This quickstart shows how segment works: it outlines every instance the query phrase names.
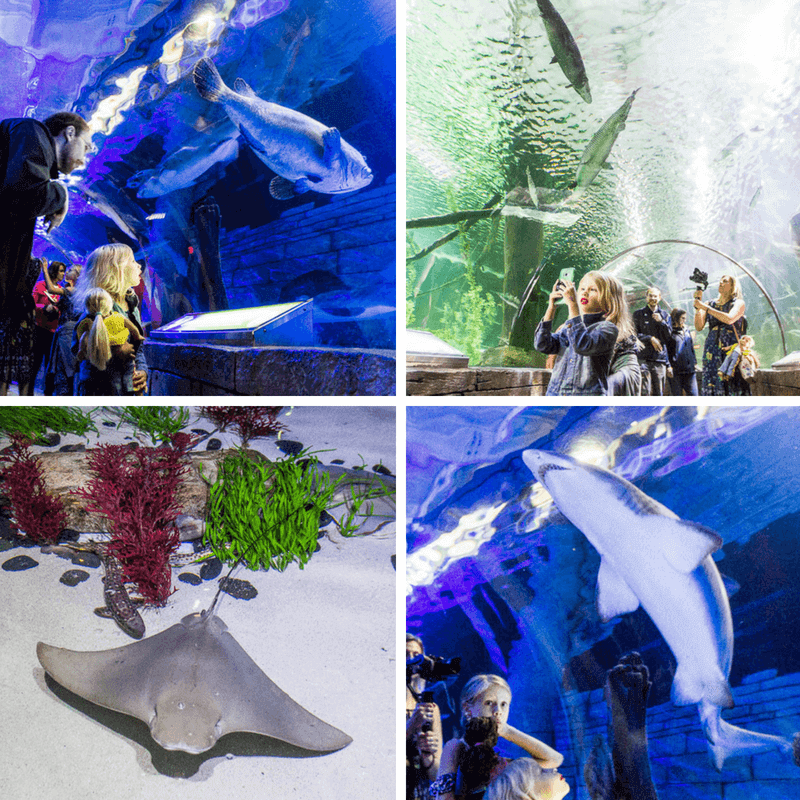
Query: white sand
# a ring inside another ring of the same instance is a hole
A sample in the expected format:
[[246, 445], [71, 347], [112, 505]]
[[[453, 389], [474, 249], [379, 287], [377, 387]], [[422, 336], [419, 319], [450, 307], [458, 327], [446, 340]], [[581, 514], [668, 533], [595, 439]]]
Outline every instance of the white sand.
[[[309, 753], [260, 737], [266, 743], [256, 755], [223, 755], [216, 757], [172, 757], [153, 743], [145, 726], [130, 735], [104, 724], [102, 715], [87, 715], [57, 698], [47, 686], [35, 653], [37, 641], [77, 650], [103, 650], [133, 642], [112, 621], [100, 619], [91, 612], [102, 603], [102, 569], [88, 569], [92, 577], [73, 589], [58, 582], [60, 575], [74, 566], [58, 557], [20, 548], [0, 553], [0, 562], [25, 552], [41, 564], [28, 572], [0, 572], [0, 707], [2, 711], [0, 797], [15, 800], [174, 798], [299, 798], [311, 800], [392, 798], [396, 785], [395, 704], [395, 572], [389, 559], [397, 551], [394, 523], [375, 535], [335, 544], [323, 538], [322, 548], [302, 571], [292, 564], [284, 573], [237, 571], [235, 577], [246, 579], [258, 589], [258, 597], [248, 602], [225, 596], [217, 611], [241, 646], [276, 684], [312, 713], [349, 734], [354, 742], [340, 752], [324, 755]], [[324, 463], [341, 457], [349, 468], [365, 460], [368, 469], [380, 461], [395, 473], [395, 410], [389, 407], [296, 407], [284, 420], [290, 429], [283, 436], [319, 448], [336, 448], [320, 456]], [[218, 585], [216, 580], [194, 587], [179, 582], [174, 571], [175, 593], [165, 609], [144, 611], [148, 636], [166, 629], [188, 613], [208, 606]], [[102, 427], [102, 441], [120, 441], [127, 434]], [[272, 439], [254, 445], [272, 457], [279, 455]], [[182, 764], [187, 777], [169, 776]]]

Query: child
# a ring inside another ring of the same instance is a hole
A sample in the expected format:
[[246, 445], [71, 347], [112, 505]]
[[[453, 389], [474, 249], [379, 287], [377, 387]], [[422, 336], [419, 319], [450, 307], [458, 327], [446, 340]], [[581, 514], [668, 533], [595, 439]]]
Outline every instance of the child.
[[725, 358], [718, 371], [719, 376], [722, 381], [728, 381], [735, 377], [736, 371], [740, 364], [740, 360], [744, 359], [741, 368], [742, 378], [749, 383], [755, 378], [755, 370], [761, 365], [757, 353], [753, 350], [754, 340], [750, 335], [741, 335], [736, 344], [729, 349]]
[[[438, 777], [431, 787], [431, 796], [440, 796], [444, 800], [476, 800], [481, 797], [489, 781], [498, 776], [509, 763], [508, 759], [501, 758], [491, 751], [498, 736], [523, 748], [545, 769], [559, 767], [563, 760], [562, 755], [542, 742], [512, 727], [507, 723], [511, 698], [511, 689], [504, 679], [495, 675], [476, 675], [468, 681], [461, 693], [462, 721], [467, 729], [463, 739], [453, 738], [443, 748]], [[488, 722], [480, 732], [476, 723], [478, 718], [486, 718]], [[473, 752], [479, 749], [484, 752]]]
[[[571, 281], [558, 281], [550, 294], [548, 308], [535, 333], [534, 347], [542, 353], [558, 354], [546, 395], [602, 395], [607, 393], [609, 366], [617, 339], [623, 335], [628, 336], [632, 330], [622, 286], [614, 277], [592, 270], [582, 277], [577, 292]], [[570, 313], [567, 322], [554, 333], [550, 329], [555, 313], [555, 302], [563, 297]]]
[[694, 350], [694, 342], [691, 331], [686, 328], [686, 311], [675, 307], [671, 312], [672, 330], [671, 339], [667, 346], [670, 365], [673, 373], [672, 382], [672, 394], [680, 397], [683, 391], [689, 396], [698, 396], [698, 389], [696, 373], [696, 356]]
[[87, 314], [78, 325], [76, 335], [79, 343], [78, 360], [84, 362], [81, 368], [106, 372], [113, 358], [114, 362], [111, 372], [120, 379], [123, 393], [133, 394], [133, 373], [135, 369], [134, 354], [143, 340], [135, 325], [121, 314], [113, 311], [113, 301], [111, 295], [102, 288], [94, 288], [86, 295], [85, 306]]

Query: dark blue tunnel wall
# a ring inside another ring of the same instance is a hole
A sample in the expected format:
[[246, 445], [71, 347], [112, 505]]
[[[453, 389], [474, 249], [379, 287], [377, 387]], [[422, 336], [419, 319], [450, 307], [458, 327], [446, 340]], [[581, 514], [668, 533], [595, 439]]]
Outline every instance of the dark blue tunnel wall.
[[395, 178], [392, 174], [382, 185], [334, 198], [323, 206], [312, 203], [292, 207], [265, 225], [255, 228], [246, 227], [221, 232], [220, 245], [223, 277], [230, 306], [236, 308], [292, 301], [315, 296], [315, 326], [321, 344], [395, 349], [395, 305], [396, 203]]

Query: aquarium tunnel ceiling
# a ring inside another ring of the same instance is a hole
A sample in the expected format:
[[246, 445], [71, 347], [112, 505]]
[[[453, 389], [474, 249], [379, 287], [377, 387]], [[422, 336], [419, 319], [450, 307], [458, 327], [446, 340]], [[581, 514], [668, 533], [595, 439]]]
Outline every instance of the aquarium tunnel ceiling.
[[[549, 5], [541, 0], [468, 0], [458, 4], [410, 0], [407, 27], [407, 217], [412, 219], [483, 207], [497, 194], [515, 206], [514, 213], [541, 221], [544, 227], [543, 257], [553, 269], [574, 266], [580, 273], [604, 267], [622, 279], [630, 293], [640, 298], [649, 284], [659, 286], [668, 305], [691, 308], [692, 272], [696, 266], [710, 274], [709, 296], [715, 297], [718, 278], [729, 271], [742, 278], [749, 319], [764, 336], [777, 336], [777, 323], [765, 295], [770, 295], [785, 327], [788, 351], [800, 348], [798, 244], [800, 239], [800, 139], [796, 136], [800, 109], [800, 6], [793, 0], [706, 0], [702, 2], [642, 0], [552, 0], [574, 42], [585, 70], [585, 79], [570, 80], [553, 54], [567, 47], [551, 45], [540, 8]], [[428, 261], [419, 261], [412, 276], [417, 293], [452, 285], [469, 260], [482, 289], [503, 305], [503, 227], [481, 222], [437, 252], [437, 261], [422, 278]], [[595, 134], [630, 99], [625, 125], [612, 126], [616, 135], [603, 168], [593, 178], [580, 163]], [[451, 228], [414, 229], [410, 254], [432, 243]], [[641, 247], [609, 265], [612, 258], [630, 248], [664, 239], [701, 244], [664, 244]], [[711, 250], [731, 256], [736, 266]]]
[[3, 65], [0, 99], [1, 118], [32, 117], [41, 120], [60, 110], [75, 111], [91, 124], [95, 151], [84, 168], [69, 175], [70, 209], [65, 224], [48, 235], [40, 227], [34, 252], [80, 259], [97, 246], [115, 240], [146, 248], [155, 246], [169, 228], [189, 228], [193, 203], [210, 194], [220, 207], [222, 229], [264, 225], [292, 204], [329, 202], [332, 195], [309, 193], [281, 202], [270, 195], [269, 184], [275, 173], [260, 159], [219, 104], [205, 101], [196, 90], [191, 74], [201, 56], [212, 60], [228, 87], [241, 77], [259, 97], [299, 111], [341, 131], [342, 137], [365, 156], [377, 186], [394, 173], [394, 134], [395, 6], [391, 0], [61, 0], [32, 3], [0, 0], [0, 55]]

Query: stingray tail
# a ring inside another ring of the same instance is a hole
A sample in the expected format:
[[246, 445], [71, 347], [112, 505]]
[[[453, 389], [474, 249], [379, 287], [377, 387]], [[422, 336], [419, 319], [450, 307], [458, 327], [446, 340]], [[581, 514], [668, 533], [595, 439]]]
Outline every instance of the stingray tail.
[[212, 102], [219, 102], [223, 94], [228, 90], [213, 62], [209, 58], [203, 57], [196, 64], [193, 71], [193, 77], [196, 88], [203, 99]]
[[722, 720], [720, 708], [704, 700], [698, 707], [702, 726], [707, 739], [712, 760], [717, 770], [721, 770], [726, 759], [733, 756], [747, 756], [776, 749], [794, 757], [792, 740], [782, 737], [754, 732], [732, 725]]

